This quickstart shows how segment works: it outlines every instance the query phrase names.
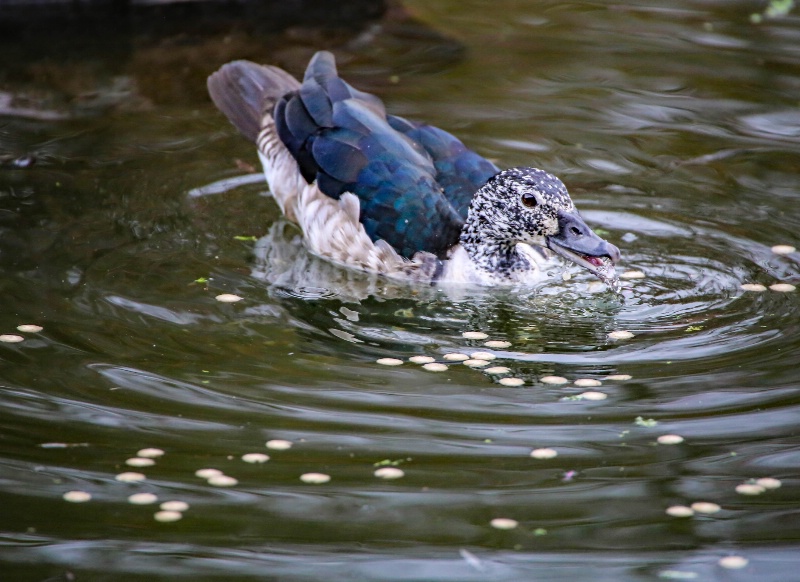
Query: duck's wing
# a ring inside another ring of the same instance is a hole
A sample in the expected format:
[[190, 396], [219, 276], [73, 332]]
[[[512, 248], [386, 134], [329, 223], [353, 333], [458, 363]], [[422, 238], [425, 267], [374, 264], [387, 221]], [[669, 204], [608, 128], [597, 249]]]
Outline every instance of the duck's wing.
[[462, 218], [466, 220], [470, 203], [474, 195], [489, 179], [500, 171], [497, 166], [468, 148], [457, 138], [451, 134], [434, 126], [411, 122], [398, 116], [388, 115], [387, 120], [391, 127], [402, 133], [426, 150], [433, 162], [436, 172], [436, 180], [443, 189], [445, 196]]
[[[385, 240], [402, 256], [410, 258], [422, 250], [441, 257], [458, 241], [466, 213], [461, 211], [467, 197], [466, 189], [456, 184], [457, 180], [441, 181], [443, 172], [436, 166], [457, 168], [458, 164], [437, 153], [453, 143], [444, 141], [445, 146], [428, 150], [398, 118], [387, 118], [382, 102], [375, 96], [356, 90], [338, 77], [333, 54], [319, 51], [310, 62], [300, 89], [286, 94], [276, 104], [274, 114], [278, 135], [297, 162], [306, 182], [314, 182], [324, 194], [337, 199], [345, 192], [355, 193], [360, 203], [360, 220], [371, 240]], [[414, 130], [423, 138], [434, 142], [435, 132], [419, 127]]]

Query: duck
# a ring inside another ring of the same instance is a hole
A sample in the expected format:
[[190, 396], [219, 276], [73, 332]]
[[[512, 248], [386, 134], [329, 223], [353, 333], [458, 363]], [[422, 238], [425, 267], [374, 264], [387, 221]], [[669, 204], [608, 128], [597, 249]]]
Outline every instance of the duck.
[[614, 266], [621, 257], [618, 248], [593, 232], [581, 217], [562, 181], [547, 171], [532, 167], [501, 169], [440, 128], [387, 113], [384, 103], [375, 95], [358, 90], [339, 77], [333, 53], [321, 50], [311, 58], [301, 82], [280, 67], [239, 60], [228, 62], [207, 78], [210, 99], [242, 135], [254, 143], [271, 193], [284, 216], [299, 228], [309, 252], [340, 265], [393, 278], [428, 284], [457, 283], [482, 285], [533, 285], [551, 277], [553, 261], [559, 256], [586, 269], [613, 289], [617, 280]]

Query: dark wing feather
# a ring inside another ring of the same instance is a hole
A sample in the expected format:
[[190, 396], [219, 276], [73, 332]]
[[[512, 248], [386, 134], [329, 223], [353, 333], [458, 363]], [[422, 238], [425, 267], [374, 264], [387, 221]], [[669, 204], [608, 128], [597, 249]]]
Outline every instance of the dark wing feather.
[[407, 136], [416, 143], [422, 146], [432, 159], [436, 170], [436, 180], [443, 189], [445, 196], [463, 219], [466, 220], [470, 203], [474, 195], [489, 179], [500, 171], [494, 164], [467, 148], [459, 139], [445, 131], [430, 125], [413, 123], [400, 117], [389, 115], [387, 120], [391, 127]]
[[[343, 192], [351, 192], [360, 198], [360, 219], [372, 241], [383, 239], [408, 259], [420, 250], [442, 256], [458, 241], [470, 200], [475, 192], [497, 169], [491, 164], [468, 150], [453, 136], [429, 126], [417, 126], [395, 117], [387, 118], [383, 104], [377, 97], [357, 90], [338, 77], [333, 55], [319, 51], [309, 63], [301, 90], [285, 95], [275, 107], [275, 119], [280, 138], [298, 162], [303, 176], [310, 182], [316, 179], [318, 187], [327, 195], [337, 199]], [[449, 172], [462, 172], [464, 176], [450, 176]]]

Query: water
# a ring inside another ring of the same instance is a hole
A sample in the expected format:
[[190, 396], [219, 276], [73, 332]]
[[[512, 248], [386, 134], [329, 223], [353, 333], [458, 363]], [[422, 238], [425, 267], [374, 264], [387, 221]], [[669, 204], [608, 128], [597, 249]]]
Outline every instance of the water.
[[[743, 291], [741, 283], [800, 283], [797, 252], [779, 256], [770, 249], [777, 244], [800, 246], [797, 175], [800, 131], [798, 17], [752, 24], [753, 4], [688, 1], [633, 4], [506, 2], [489, 10], [483, 2], [410, 2], [422, 25], [392, 20], [366, 34], [301, 31], [165, 39], [132, 36], [125, 51], [97, 48], [45, 57], [19, 44], [4, 60], [6, 89], [24, 97], [2, 124], [0, 191], [0, 333], [21, 335], [25, 341], [0, 344], [0, 560], [4, 580], [378, 580], [382, 581], [549, 580], [800, 580], [798, 497], [800, 398], [798, 292]], [[288, 66], [297, 74], [315, 48], [336, 48], [345, 77], [385, 98], [390, 111], [443, 126], [503, 166], [534, 163], [562, 177], [588, 222], [622, 250], [621, 271], [642, 271], [643, 279], [625, 279], [620, 298], [576, 270], [538, 289], [500, 291], [414, 288], [335, 268], [308, 255], [247, 168], [257, 157], [204, 98], [203, 76], [225, 60], [245, 56]], [[500, 375], [450, 362], [446, 372], [426, 371], [408, 357], [490, 351], [510, 372]], [[162, 524], [153, 517], [159, 505], [132, 505], [127, 496], [143, 492], [190, 503], [181, 520]], [[702, 501], [716, 503], [720, 512], [673, 518], [666, 509]], [[215, 488], [193, 473], [209, 466], [237, 479], [235, 486]], [[164, 450], [152, 467], [132, 468], [125, 461], [147, 446]], [[763, 477], [779, 479], [782, 487], [744, 496], [735, 487]], [[383, 481], [372, 473], [384, 465], [403, 469], [403, 478]], [[305, 484], [299, 476], [313, 471], [331, 476], [327, 484]], [[74, 489], [92, 494], [86, 503], [68, 503], [61, 496]], [[148, 480], [127, 484], [114, 478], [125, 471], [140, 471]], [[225, 305], [214, 298], [221, 293], [237, 293], [243, 301]], [[241, 461], [245, 453], [269, 454], [263, 465]], [[514, 519], [515, 530], [492, 528], [494, 518]], [[556, 450], [554, 459], [531, 458], [537, 447]], [[289, 450], [267, 449], [270, 439], [290, 440]], [[375, 363], [386, 356], [407, 361], [396, 368]], [[659, 435], [683, 436], [680, 444], [657, 444]], [[500, 385], [501, 376], [523, 379], [521, 388]], [[577, 397], [586, 390], [604, 393], [603, 401]], [[485, 348], [486, 340], [508, 340], [508, 348]], [[224, 180], [221, 193], [193, 196]], [[20, 324], [39, 324], [42, 332], [17, 332]], [[602, 381], [598, 387], [575, 386], [582, 377]], [[570, 380], [562, 385], [541, 382], [549, 374]], [[464, 331], [484, 331], [488, 339], [465, 339]], [[635, 335], [618, 341], [607, 336], [622, 329]]]

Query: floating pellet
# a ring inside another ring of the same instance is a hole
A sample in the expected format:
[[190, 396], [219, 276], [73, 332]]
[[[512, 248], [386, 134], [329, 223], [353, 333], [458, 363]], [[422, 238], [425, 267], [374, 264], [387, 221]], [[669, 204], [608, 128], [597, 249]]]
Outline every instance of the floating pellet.
[[166, 453], [164, 450], [157, 448], [145, 448], [137, 451], [137, 457], [150, 458], [157, 458], [162, 456]]
[[770, 285], [770, 289], [777, 292], [792, 292], [796, 290], [796, 288], [794, 285], [786, 283], [775, 283], [777, 284]]
[[204, 479], [208, 479], [215, 476], [223, 475], [223, 472], [217, 469], [213, 468], [206, 468], [195, 471], [196, 476]]
[[266, 442], [265, 445], [268, 448], [274, 450], [286, 450], [290, 449], [293, 445], [291, 441], [280, 439], [273, 439]]
[[579, 398], [586, 400], [595, 401], [599, 401], [607, 399], [608, 395], [605, 393], [597, 391], [587, 391], [578, 395]]
[[780, 488], [782, 484], [779, 479], [768, 477], [763, 478], [758, 478], [755, 483], [767, 489], [771, 490]]
[[781, 244], [771, 247], [771, 251], [776, 254], [783, 255], [794, 253], [796, 250], [795, 246]]
[[175, 511], [162, 510], [155, 513], [154, 515], [154, 519], [159, 522], [165, 523], [178, 521], [183, 518], [183, 514], [181, 512]]
[[764, 285], [755, 283], [745, 283], [740, 285], [740, 287], [742, 290], [754, 292], [761, 292], [766, 291], [767, 288]]
[[462, 337], [466, 339], [477, 340], [487, 339], [489, 335], [483, 332], [475, 331], [467, 331], [462, 333]]
[[695, 510], [690, 507], [681, 505], [669, 506], [665, 511], [667, 515], [674, 517], [689, 517], [694, 516]]
[[540, 378], [540, 382], [547, 384], [564, 384], [570, 382], [566, 378], [558, 376], [548, 375]]
[[163, 510], [168, 511], [183, 512], [189, 509], [189, 504], [186, 502], [178, 500], [170, 500], [172, 501], [167, 501], [160, 504], [160, 508]]
[[510, 387], [516, 387], [521, 386], [525, 384], [524, 380], [520, 378], [510, 377], [505, 377], [507, 378], [502, 378], [497, 381], [502, 385]]
[[398, 366], [403, 364], [402, 360], [395, 358], [390, 358], [381, 358], [375, 361], [379, 364], [387, 366]]
[[728, 569], [740, 569], [746, 567], [750, 561], [746, 558], [741, 556], [733, 555], [731, 556], [726, 556], [722, 558], [718, 561], [719, 566]]
[[223, 475], [216, 475], [212, 476], [207, 479], [208, 484], [218, 487], [229, 487], [234, 486], [238, 484], [238, 480], [235, 478], [227, 475], [221, 474]]
[[487, 367], [484, 371], [487, 373], [492, 374], [503, 374], [511, 372], [509, 371], [511, 370], [507, 367], [501, 366], [496, 366], [488, 368]]
[[508, 518], [493, 518], [490, 523], [491, 527], [502, 530], [509, 530], [514, 529], [519, 526], [518, 521]]
[[602, 385], [601, 381], [595, 379], [585, 378], [581, 378], [574, 381], [575, 386], [582, 387], [597, 387]]
[[461, 361], [468, 360], [469, 356], [465, 354], [461, 353], [448, 353], [443, 355], [443, 359], [450, 361]]
[[606, 380], [613, 381], [624, 381], [631, 380], [632, 376], [628, 374], [613, 374], [615, 375], [610, 375], [605, 378]]
[[146, 505], [155, 503], [158, 499], [156, 494], [151, 493], [139, 493], [128, 496], [128, 502], [132, 504], [139, 505]]
[[558, 455], [557, 451], [551, 448], [538, 448], [531, 451], [530, 456], [537, 459], [550, 459], [554, 458]]
[[435, 358], [428, 356], [413, 356], [409, 358], [410, 362], [418, 364], [425, 364], [435, 362]]
[[765, 492], [767, 490], [764, 487], [755, 483], [744, 483], [736, 486], [735, 489], [736, 493], [743, 495], [748, 495], [752, 496], [759, 495]]
[[68, 491], [63, 494], [62, 498], [66, 501], [73, 503], [82, 503], [90, 501], [92, 499], [92, 495], [88, 492], [82, 491]]
[[641, 279], [645, 278], [645, 274], [641, 271], [635, 270], [626, 271], [619, 275], [619, 278], [631, 280], [632, 279]]
[[130, 466], [135, 467], [147, 467], [152, 466], [156, 463], [152, 458], [137, 457], [126, 459], [125, 463]]
[[657, 439], [657, 443], [664, 445], [675, 445], [684, 442], [684, 438], [682, 436], [674, 434], [669, 434], [665, 435], [660, 435]]
[[115, 476], [115, 480], [122, 482], [138, 482], [146, 480], [146, 476], [144, 474], [136, 472], [124, 472]]
[[17, 330], [24, 333], [37, 333], [42, 331], [43, 327], [38, 325], [32, 324], [24, 324], [17, 326]]
[[561, 277], [563, 281], [569, 281], [571, 278], [572, 277], [570, 273], [565, 271], [566, 272], [562, 272]]
[[0, 342], [9, 343], [18, 343], [24, 341], [24, 337], [18, 335], [12, 334], [2, 334], [0, 337]]
[[442, 372], [447, 370], [448, 366], [445, 364], [433, 362], [434, 363], [429, 363], [423, 364], [422, 368], [428, 371], [437, 372]]
[[382, 467], [374, 471], [374, 475], [379, 478], [389, 480], [402, 478], [406, 474], [401, 469], [394, 467]]
[[616, 330], [616, 331], [609, 332], [607, 336], [609, 339], [618, 340], [631, 339], [636, 335], [631, 332], [626, 330]]
[[253, 464], [258, 464], [267, 462], [271, 458], [267, 455], [262, 453], [249, 453], [242, 455], [241, 459], [245, 462]]
[[495, 355], [489, 352], [476, 351], [470, 354], [470, 358], [472, 359], [485, 360], [489, 361], [497, 358]]
[[491, 340], [484, 343], [483, 345], [487, 347], [492, 348], [502, 349], [510, 347], [512, 345], [511, 342], [502, 340]]
[[719, 512], [721, 508], [718, 504], [711, 502], [696, 502], [691, 504], [691, 508], [698, 513], [711, 514]]
[[463, 364], [469, 367], [476, 368], [483, 367], [489, 365], [489, 361], [480, 359], [468, 359], [463, 362]]
[[242, 300], [243, 298], [237, 295], [225, 293], [225, 294], [216, 295], [215, 299], [220, 302], [227, 303], [234, 303]]
[[311, 472], [313, 473], [306, 473], [300, 476], [300, 480], [308, 484], [323, 484], [328, 482], [332, 479], [329, 475], [321, 473]]

